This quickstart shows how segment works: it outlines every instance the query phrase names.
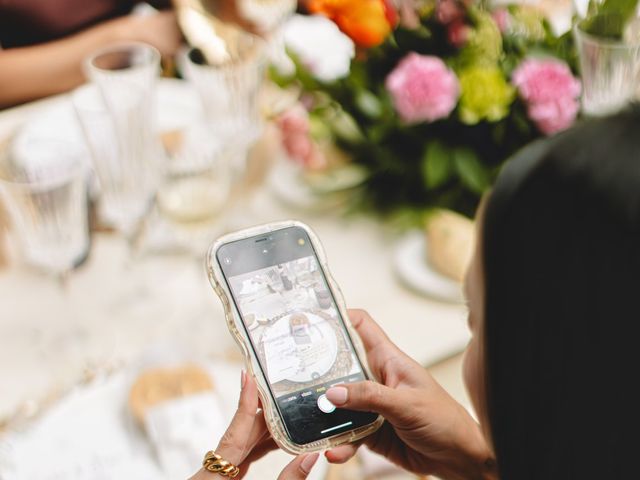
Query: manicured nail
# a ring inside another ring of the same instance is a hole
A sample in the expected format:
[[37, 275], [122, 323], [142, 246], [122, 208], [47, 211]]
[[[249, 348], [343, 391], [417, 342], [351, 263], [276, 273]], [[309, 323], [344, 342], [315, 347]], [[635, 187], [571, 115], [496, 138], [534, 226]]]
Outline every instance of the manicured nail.
[[334, 405], [338, 406], [342, 405], [346, 403], [348, 398], [348, 390], [344, 387], [339, 386], [337, 387], [333, 387], [327, 390], [326, 395], [327, 399], [333, 403]]
[[319, 457], [319, 453], [315, 453], [311, 454], [308, 454], [303, 460], [300, 466], [301, 470], [307, 474], [310, 473], [310, 472], [312, 468], [315, 464]]
[[241, 372], [241, 389], [245, 389], [244, 388], [246, 381], [246, 373], [244, 369], [242, 369]]

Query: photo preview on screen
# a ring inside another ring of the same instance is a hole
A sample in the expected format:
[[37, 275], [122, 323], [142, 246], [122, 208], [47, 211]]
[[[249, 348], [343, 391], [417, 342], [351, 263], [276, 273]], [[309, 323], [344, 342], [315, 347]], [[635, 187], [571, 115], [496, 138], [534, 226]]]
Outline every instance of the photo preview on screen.
[[298, 395], [314, 396], [334, 384], [363, 379], [362, 370], [344, 331], [338, 311], [322, 273], [314, 256], [308, 256], [229, 278], [243, 320], [267, 376], [275, 397], [281, 404]]

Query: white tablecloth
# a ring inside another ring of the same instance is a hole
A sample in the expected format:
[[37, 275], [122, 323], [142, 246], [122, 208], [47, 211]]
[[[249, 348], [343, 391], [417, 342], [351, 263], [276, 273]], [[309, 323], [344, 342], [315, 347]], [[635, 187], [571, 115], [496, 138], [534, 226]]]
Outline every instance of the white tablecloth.
[[[10, 265], [0, 270], [0, 419], [8, 416], [26, 401], [36, 401], [75, 385], [86, 369], [104, 365], [128, 365], [140, 358], [147, 349], [160, 345], [186, 350], [194, 357], [228, 359], [238, 355], [226, 328], [220, 303], [209, 286], [201, 259], [183, 255], [160, 255], [148, 253], [130, 262], [124, 240], [115, 234], [96, 234], [94, 238], [89, 259], [71, 275], [64, 290], [54, 279], [23, 266], [13, 254]], [[331, 268], [349, 306], [367, 309], [400, 347], [422, 363], [430, 364], [461, 351], [468, 339], [464, 307], [426, 299], [403, 288], [392, 274], [392, 247], [397, 238], [373, 219], [364, 217], [343, 218], [332, 213], [318, 214], [292, 210], [275, 200], [267, 187], [261, 187], [229, 216], [227, 227], [232, 228], [294, 217], [306, 222], [316, 230], [326, 249]], [[46, 107], [60, 100], [55, 98], [0, 113], [0, 139]], [[277, 455], [265, 465], [275, 468], [286, 460], [286, 455]], [[227, 388], [234, 402], [237, 395], [237, 384]]]

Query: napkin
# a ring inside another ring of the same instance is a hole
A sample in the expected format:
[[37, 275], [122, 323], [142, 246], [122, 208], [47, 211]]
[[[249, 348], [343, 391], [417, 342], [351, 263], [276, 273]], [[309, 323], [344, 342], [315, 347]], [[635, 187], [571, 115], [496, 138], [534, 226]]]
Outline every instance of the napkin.
[[216, 395], [212, 392], [191, 395], [165, 402], [149, 409], [144, 418], [145, 429], [154, 447], [160, 464], [167, 478], [187, 478], [200, 468], [204, 452], [210, 450], [218, 441], [224, 433], [227, 423]]
[[37, 478], [41, 480], [104, 480], [134, 478], [138, 480], [162, 480], [166, 478], [154, 462], [147, 444], [136, 427], [123, 412], [124, 396], [128, 382], [128, 375], [120, 374], [109, 378], [99, 379], [89, 388], [79, 388], [66, 397], [53, 407], [37, 422], [26, 430], [9, 434], [0, 440], [0, 477], [4, 480], [29, 480]]

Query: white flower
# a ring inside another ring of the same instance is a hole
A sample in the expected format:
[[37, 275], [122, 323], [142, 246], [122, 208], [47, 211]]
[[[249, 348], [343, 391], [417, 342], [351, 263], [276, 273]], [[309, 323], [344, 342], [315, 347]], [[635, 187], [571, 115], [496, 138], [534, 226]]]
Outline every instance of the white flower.
[[316, 15], [312, 16], [294, 15], [284, 27], [284, 39], [286, 47], [290, 49], [318, 80], [328, 82], [347, 76], [349, 72], [351, 60], [355, 54], [355, 47], [353, 41], [339, 30], [335, 23], [323, 16]]

